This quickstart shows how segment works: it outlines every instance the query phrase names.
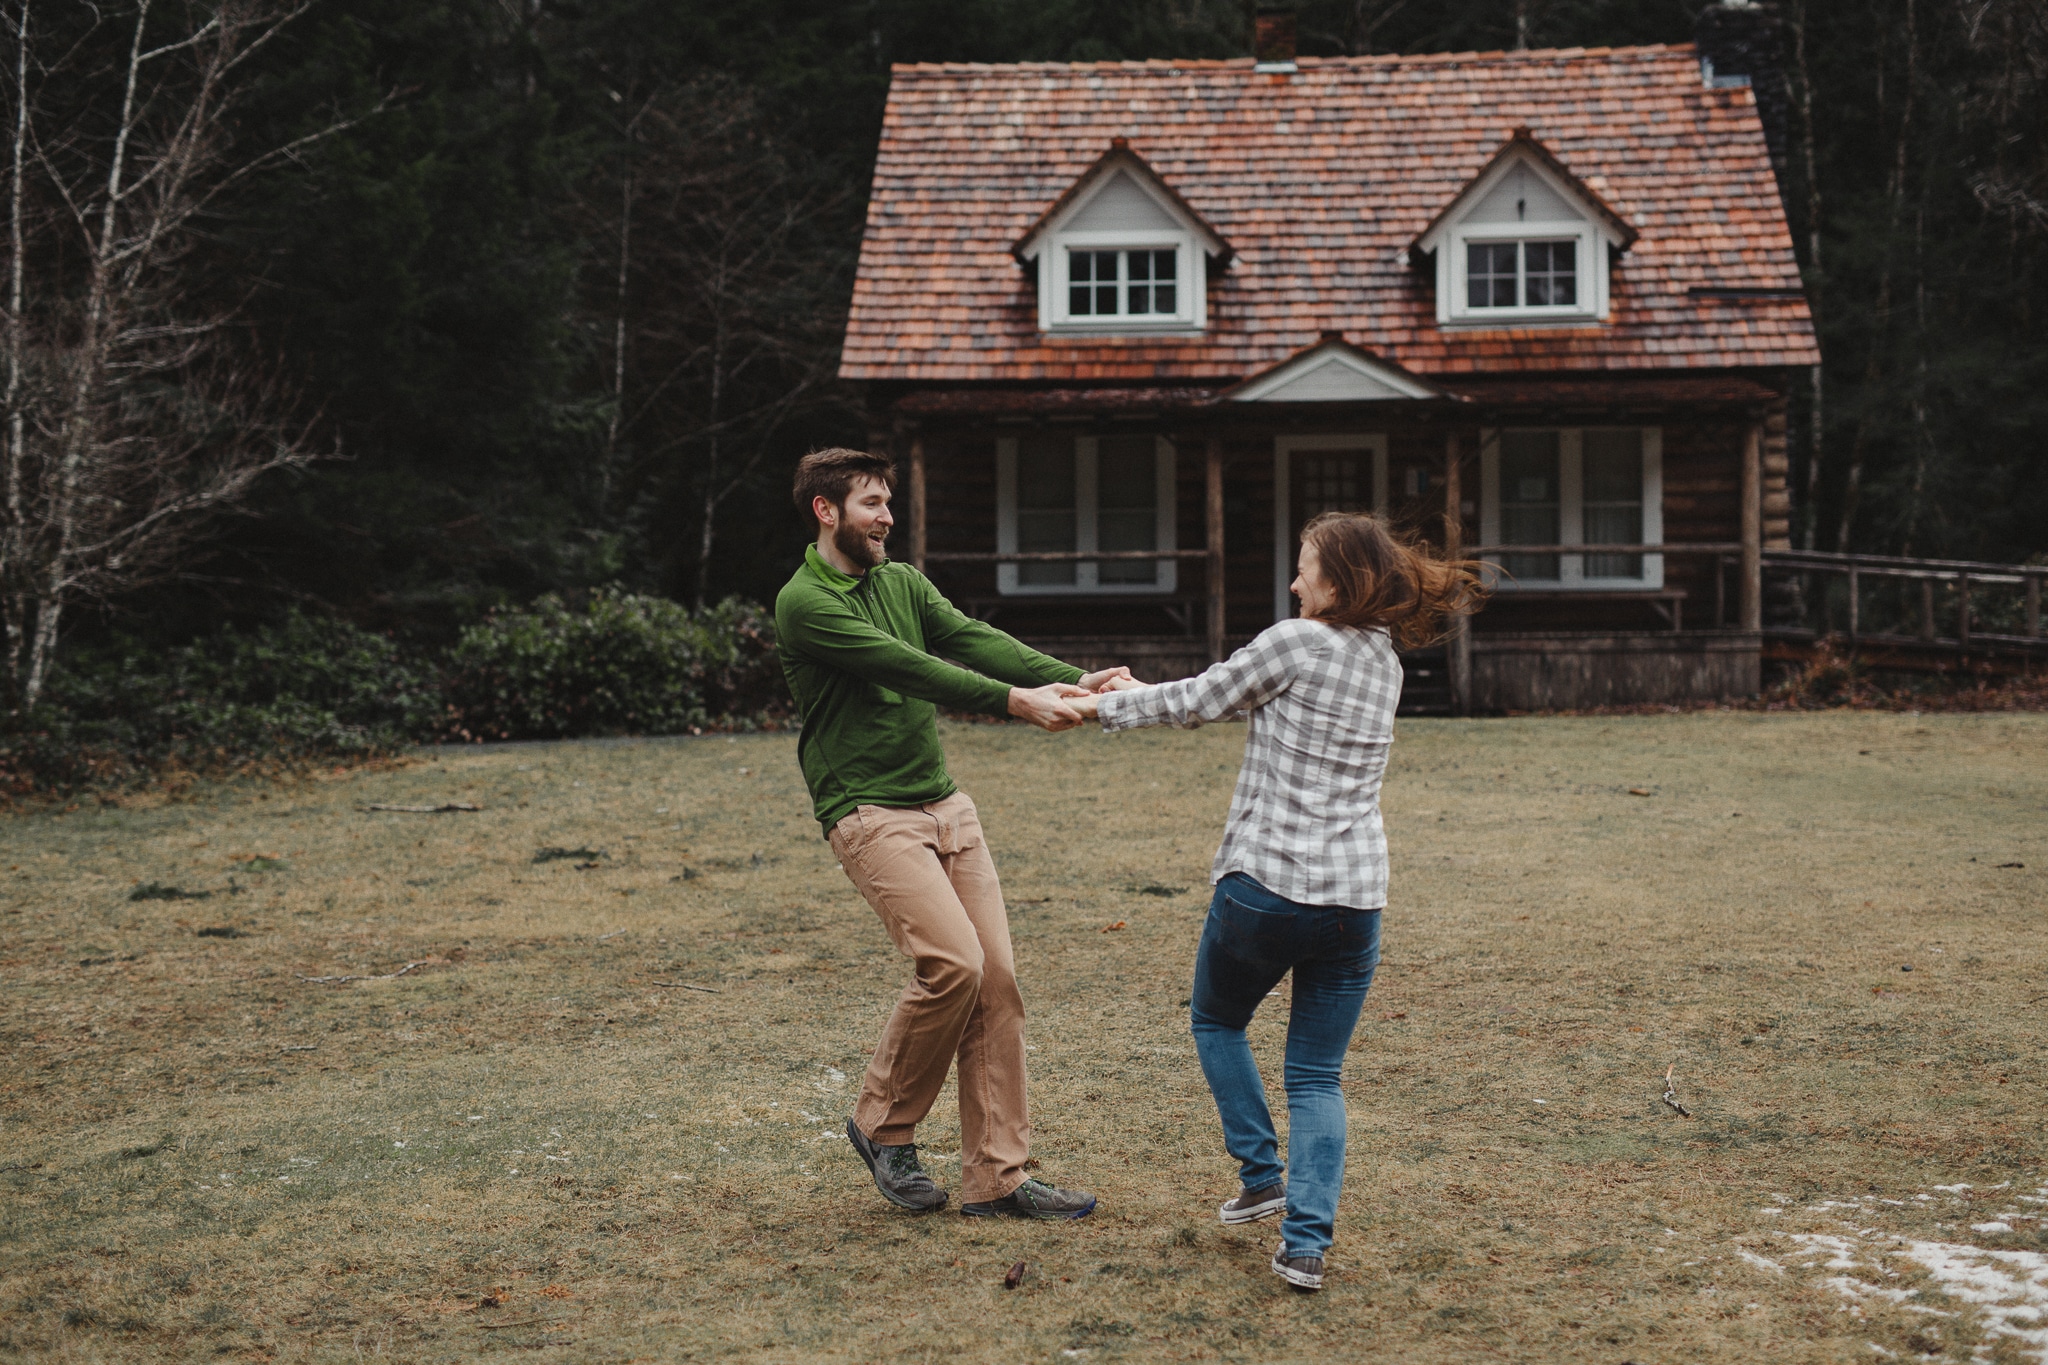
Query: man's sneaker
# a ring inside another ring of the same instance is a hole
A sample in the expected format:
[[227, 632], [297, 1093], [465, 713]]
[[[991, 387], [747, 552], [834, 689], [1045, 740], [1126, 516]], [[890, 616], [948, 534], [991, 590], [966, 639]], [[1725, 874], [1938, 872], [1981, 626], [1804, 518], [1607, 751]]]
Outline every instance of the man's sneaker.
[[873, 1143], [850, 1118], [846, 1129], [849, 1142], [867, 1166], [879, 1191], [894, 1204], [917, 1211], [929, 1211], [943, 1208], [949, 1196], [921, 1167], [915, 1144], [885, 1145]]
[[1090, 1213], [1097, 1206], [1097, 1197], [1083, 1192], [1058, 1189], [1042, 1181], [1028, 1178], [1006, 1197], [991, 1201], [962, 1203], [961, 1214], [971, 1217], [992, 1217], [1001, 1216], [1043, 1219], [1078, 1219]]
[[1297, 1291], [1306, 1293], [1319, 1291], [1323, 1282], [1324, 1258], [1319, 1254], [1289, 1255], [1283, 1245], [1276, 1250], [1271, 1262], [1271, 1268], [1284, 1279]]
[[1226, 1225], [1235, 1225], [1262, 1220], [1285, 1210], [1285, 1183], [1277, 1183], [1257, 1189], [1243, 1188], [1239, 1195], [1220, 1205], [1220, 1221]]

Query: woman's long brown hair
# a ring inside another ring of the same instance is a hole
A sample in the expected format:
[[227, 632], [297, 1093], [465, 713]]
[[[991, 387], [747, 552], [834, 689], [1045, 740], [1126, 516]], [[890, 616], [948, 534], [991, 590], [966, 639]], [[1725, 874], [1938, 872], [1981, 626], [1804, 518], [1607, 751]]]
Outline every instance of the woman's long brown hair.
[[1419, 540], [1394, 534], [1377, 515], [1328, 511], [1310, 520], [1302, 530], [1302, 542], [1314, 549], [1321, 574], [1334, 590], [1333, 602], [1315, 618], [1342, 625], [1387, 629], [1398, 647], [1415, 649], [1444, 639], [1453, 620], [1477, 610], [1487, 594], [1475, 561], [1439, 559]]

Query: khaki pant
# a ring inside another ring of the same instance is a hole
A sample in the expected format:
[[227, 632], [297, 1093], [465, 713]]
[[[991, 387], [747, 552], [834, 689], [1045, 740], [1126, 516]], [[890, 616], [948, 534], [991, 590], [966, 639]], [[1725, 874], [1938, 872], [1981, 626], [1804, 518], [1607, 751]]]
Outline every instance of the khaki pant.
[[929, 1112], [957, 1055], [964, 1202], [998, 1200], [1024, 1182], [1029, 1146], [1023, 1013], [1000, 885], [971, 799], [957, 795], [911, 809], [862, 805], [835, 825], [829, 840], [845, 871], [876, 912], [897, 948], [915, 961], [915, 973], [896, 1004], [871, 1062], [852, 1118], [874, 1142], [891, 1145], [912, 1142], [916, 1124]]

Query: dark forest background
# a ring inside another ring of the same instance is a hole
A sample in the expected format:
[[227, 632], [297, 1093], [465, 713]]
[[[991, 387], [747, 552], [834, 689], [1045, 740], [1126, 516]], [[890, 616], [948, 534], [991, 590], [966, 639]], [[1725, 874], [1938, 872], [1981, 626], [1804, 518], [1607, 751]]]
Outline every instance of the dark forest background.
[[[408, 638], [444, 640], [492, 606], [611, 584], [692, 603], [773, 595], [804, 532], [783, 491], [792, 459], [812, 445], [865, 438], [857, 397], [833, 378], [891, 62], [1230, 56], [1249, 52], [1250, 10], [1229, 0], [321, 0], [252, 58], [250, 95], [235, 117], [238, 144], [274, 146], [343, 113], [377, 110], [237, 186], [209, 210], [205, 248], [188, 259], [189, 288], [225, 301], [328, 448], [346, 456], [274, 474], [167, 579], [76, 616], [72, 633], [177, 642], [216, 627], [310, 610]], [[2048, 548], [2048, 126], [2048, 0], [1873, 0], [1774, 6], [1789, 115], [1785, 193], [1827, 356], [1796, 397], [1794, 540], [1812, 546], [2019, 560]], [[1692, 41], [1700, 5], [1684, 0], [1306, 0], [1298, 9], [1305, 54], [1351, 54]], [[41, 52], [62, 37], [79, 72], [125, 51], [113, 10], [38, 0]]]

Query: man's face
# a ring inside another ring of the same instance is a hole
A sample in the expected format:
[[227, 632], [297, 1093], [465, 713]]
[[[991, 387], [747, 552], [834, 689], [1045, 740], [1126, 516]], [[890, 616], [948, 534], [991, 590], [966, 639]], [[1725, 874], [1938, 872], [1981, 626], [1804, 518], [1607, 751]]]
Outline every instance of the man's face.
[[865, 568], [873, 568], [886, 560], [886, 539], [894, 523], [889, 508], [891, 493], [886, 484], [874, 478], [863, 478], [856, 481], [843, 503], [834, 510], [837, 519], [830, 527], [834, 546], [850, 561]]

